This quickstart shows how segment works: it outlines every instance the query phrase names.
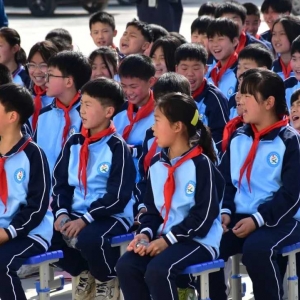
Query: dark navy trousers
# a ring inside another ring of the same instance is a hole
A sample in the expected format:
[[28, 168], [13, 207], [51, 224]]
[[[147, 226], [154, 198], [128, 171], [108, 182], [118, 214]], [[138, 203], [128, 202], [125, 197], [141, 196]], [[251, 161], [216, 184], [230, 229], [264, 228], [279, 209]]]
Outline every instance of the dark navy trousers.
[[15, 239], [11, 240], [0, 246], [0, 300], [27, 300], [26, 296], [21, 284], [21, 281], [17, 275], [18, 270], [29, 257], [41, 254], [46, 252], [45, 248], [41, 244], [34, 240], [30, 238], [26, 237], [22, 238], [16, 237]]
[[[300, 225], [298, 221], [292, 219], [273, 227], [269, 227], [265, 225], [257, 229], [245, 238], [239, 238], [230, 230], [222, 236], [220, 250], [220, 258], [227, 261], [230, 256], [240, 253], [243, 253], [242, 262], [245, 266], [253, 284], [253, 289], [255, 300], [281, 300], [283, 295], [282, 280], [282, 276], [285, 271], [286, 264], [281, 255], [278, 255], [278, 251], [284, 247], [296, 243], [300, 241]], [[210, 274], [210, 296], [211, 300], [227, 300], [223, 268], [221, 271]], [[228, 227], [231, 228], [241, 219], [248, 216], [237, 215]]]
[[126, 252], [118, 261], [116, 268], [121, 288], [123, 292], [125, 300], [178, 300], [177, 286], [176, 278], [187, 266], [212, 260], [212, 255], [207, 249], [200, 244], [194, 241], [188, 241], [186, 242], [174, 244], [168, 247], [162, 252], [154, 257], [146, 256], [141, 256], [133, 252]]

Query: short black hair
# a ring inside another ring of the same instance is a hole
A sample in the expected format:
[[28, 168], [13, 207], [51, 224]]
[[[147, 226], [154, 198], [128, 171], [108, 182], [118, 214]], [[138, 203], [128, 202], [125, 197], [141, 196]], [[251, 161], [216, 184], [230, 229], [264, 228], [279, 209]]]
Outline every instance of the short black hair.
[[0, 85], [6, 84], [8, 83], [12, 83], [13, 81], [11, 73], [7, 66], [3, 65], [5, 64], [0, 63]]
[[153, 42], [154, 42], [161, 37], [168, 36], [169, 34], [169, 32], [163, 27], [159, 25], [155, 24], [149, 24], [150, 29], [151, 28], [153, 36]]
[[136, 27], [141, 33], [142, 35], [145, 39], [147, 41], [150, 43], [153, 41], [153, 36], [151, 28], [147, 23], [134, 19], [133, 20], [127, 23], [126, 25], [126, 29], [130, 26]]
[[120, 64], [118, 72], [120, 77], [131, 78], [138, 78], [142, 80], [147, 81], [152, 77], [155, 75], [155, 67], [150, 57], [140, 54], [132, 54], [125, 57]]
[[239, 28], [237, 24], [233, 21], [231, 19], [225, 18], [219, 18], [214, 20], [213, 19], [207, 29], [207, 36], [208, 38], [212, 38], [217, 35], [220, 36], [224, 36], [228, 37], [233, 43], [234, 38], [239, 38]]
[[55, 55], [50, 58], [48, 63], [48, 67], [53, 67], [59, 69], [63, 76], [70, 76], [73, 78], [75, 87], [77, 91], [80, 90], [85, 83], [90, 80], [91, 74], [91, 67], [88, 60], [82, 53], [73, 51], [62, 51]]
[[198, 14], [199, 17], [204, 16], [214, 16], [215, 14], [216, 9], [217, 5], [216, 3], [212, 2], [209, 1], [201, 5], [199, 9]]
[[116, 26], [115, 25], [115, 21], [114, 16], [108, 13], [103, 11], [98, 11], [100, 12], [97, 12], [92, 15], [91, 16], [89, 20], [89, 25], [90, 31], [92, 26], [92, 25], [98, 22], [103, 23], [109, 25], [112, 29], [114, 31]]
[[229, 14], [234, 14], [238, 15], [241, 19], [243, 24], [245, 23], [246, 17], [247, 11], [246, 13], [246, 8], [242, 5], [236, 2], [224, 2], [226, 3], [221, 3], [221, 4], [217, 6], [215, 13], [215, 18], [219, 18], [226, 14], [231, 13]]
[[169, 35], [174, 37], [180, 40], [181, 44], [187, 43], [187, 41], [185, 37], [181, 34], [177, 32], [169, 32]]
[[88, 82], [82, 87], [81, 92], [82, 94], [86, 94], [91, 97], [96, 99], [98, 101], [104, 106], [112, 106], [115, 110], [114, 115], [116, 115], [120, 110], [125, 101], [125, 96], [122, 88], [120, 84], [114, 80], [102, 77], [92, 80]]
[[45, 40], [52, 40], [53, 38], [57, 38], [61, 39], [67, 43], [67, 44], [72, 45], [72, 37], [69, 31], [63, 28], [58, 28], [54, 29], [49, 32], [48, 33], [45, 38]]
[[32, 96], [28, 90], [20, 85], [12, 83], [8, 83], [6, 84], [0, 85], [0, 103], [5, 107], [5, 112], [9, 112], [16, 111], [19, 116], [19, 126], [23, 125], [30, 117], [34, 112], [34, 104]]
[[175, 52], [177, 48], [181, 45], [181, 42], [176, 38], [171, 36], [167, 36], [165, 37], [159, 38], [159, 39], [155, 41], [151, 49], [150, 54], [149, 56], [152, 58], [156, 50], [161, 47], [164, 54], [164, 58], [166, 65], [166, 67], [169, 72], [175, 72], [175, 64], [176, 66], [175, 59]]
[[256, 43], [249, 45], [242, 49], [238, 56], [238, 60], [245, 59], [247, 59], [255, 61], [259, 68], [260, 67], [264, 67], [264, 66], [271, 70], [274, 58], [272, 53], [265, 47], [260, 44]]
[[205, 67], [207, 62], [208, 54], [205, 48], [201, 45], [193, 43], [186, 43], [188, 44], [184, 44], [177, 48], [177, 49], [175, 53], [175, 61], [177, 66], [182, 60], [193, 60], [200, 61]]
[[27, 60], [29, 62], [32, 60], [33, 56], [38, 52], [46, 64], [50, 58], [51, 57], [59, 52], [59, 51], [55, 45], [50, 41], [48, 40], [45, 41], [39, 42], [32, 46], [32, 47], [30, 50]]
[[291, 46], [291, 55], [295, 54], [296, 53], [300, 53], [300, 36], [298, 36], [293, 42]]
[[188, 80], [185, 76], [172, 72], [168, 72], [164, 74], [157, 80], [157, 81], [153, 87], [153, 95], [155, 100], [156, 100], [168, 93], [177, 92], [179, 92], [191, 96], [191, 91], [190, 84]]
[[292, 9], [292, 1], [290, 0], [264, 0], [261, 6], [261, 11], [262, 13], [266, 13], [269, 9], [270, 8], [272, 8], [272, 10], [278, 13], [283, 13], [287, 12], [291, 13]]
[[247, 16], [252, 15], [253, 15], [260, 18], [260, 12], [258, 7], [254, 4], [250, 2], [246, 2], [248, 3], [244, 3], [243, 6], [244, 6], [246, 10]]
[[205, 34], [207, 33], [207, 29], [210, 24], [214, 19], [214, 18], [207, 16], [201, 16], [203, 17], [199, 17], [194, 20], [191, 25], [191, 33], [192, 35], [195, 31], [196, 32], [199, 34]]
[[290, 105], [291, 107], [292, 105], [295, 101], [299, 100], [300, 96], [300, 89], [298, 89], [294, 92], [293, 93], [291, 96]]

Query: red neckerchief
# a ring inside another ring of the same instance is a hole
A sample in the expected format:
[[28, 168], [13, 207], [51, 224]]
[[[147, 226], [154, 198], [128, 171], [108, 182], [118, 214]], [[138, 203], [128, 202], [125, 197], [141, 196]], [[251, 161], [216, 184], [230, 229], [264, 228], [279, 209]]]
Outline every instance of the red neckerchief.
[[261, 36], [258, 34], [256, 34], [255, 37], [256, 39], [260, 40]]
[[80, 97], [80, 93], [78, 91], [71, 101], [68, 107], [67, 107], [57, 98], [55, 99], [56, 103], [56, 106], [64, 111], [65, 125], [63, 130], [62, 145], [64, 145], [67, 139], [69, 131], [69, 129], [71, 125], [71, 121], [69, 113], [73, 107], [73, 105], [77, 102], [79, 97]]
[[252, 123], [251, 125], [254, 135], [253, 142], [247, 157], [246, 158], [244, 163], [240, 171], [240, 175], [238, 184], [240, 189], [240, 187], [242, 178], [245, 171], [246, 171], [246, 177], [248, 182], [249, 190], [251, 193], [250, 180], [251, 172], [254, 161], [256, 154], [257, 148], [259, 144], [261, 137], [267, 134], [273, 130], [287, 125], [289, 120], [288, 121], [288, 116], [284, 116], [282, 120], [277, 122], [258, 132], [255, 126]]
[[33, 88], [35, 95], [34, 102], [35, 110], [34, 108], [34, 113], [32, 117], [32, 126], [33, 132], [35, 132], [37, 124], [39, 113], [40, 115], [40, 111], [42, 108], [42, 96], [45, 95], [46, 91], [41, 88], [40, 86], [34, 85]]
[[151, 90], [150, 93], [149, 99], [146, 104], [141, 107], [138, 111], [134, 117], [134, 104], [128, 102], [127, 114], [130, 124], [126, 126], [123, 132], [123, 137], [125, 141], [127, 140], [134, 125], [134, 124], [150, 115], [154, 110], [154, 102], [153, 93]]
[[161, 209], [160, 213], [162, 213], [162, 210], [165, 208], [166, 211], [162, 230], [161, 232], [163, 232], [165, 226], [168, 219], [169, 213], [171, 208], [172, 200], [173, 195], [175, 191], [175, 184], [174, 173], [178, 167], [184, 163], [186, 161], [200, 155], [203, 151], [201, 147], [197, 146], [193, 149], [187, 154], [181, 158], [176, 162], [174, 166], [164, 163], [163, 165], [168, 168], [168, 176], [166, 181], [164, 185], [164, 204]]
[[[8, 189], [6, 173], [4, 166], [6, 161], [9, 158], [7, 157], [1, 157], [0, 160], [0, 197], [5, 207], [5, 211], [6, 213], [8, 194]], [[30, 138], [28, 138], [24, 143], [18, 150], [15, 154], [16, 154], [24, 150], [25, 148], [29, 143], [32, 139]]]
[[86, 170], [88, 162], [89, 154], [89, 150], [88, 146], [92, 143], [97, 141], [106, 136], [113, 134], [116, 130], [113, 123], [111, 122], [109, 127], [108, 128], [97, 133], [92, 136], [89, 136], [89, 130], [82, 127], [81, 133], [84, 137], [85, 139], [83, 144], [81, 147], [80, 152], [80, 156], [78, 174], [79, 186], [81, 181], [85, 191], [83, 196], [86, 196], [87, 188], [87, 174]]
[[151, 160], [156, 153], [157, 147], [157, 138], [155, 137], [153, 142], [148, 152], [145, 156], [144, 159], [144, 164], [143, 162], [144, 168], [145, 173], [147, 173], [148, 169], [150, 166], [150, 164]]
[[240, 36], [239, 38], [239, 42], [237, 47], [236, 50], [236, 51], [238, 55], [243, 48], [244, 50], [244, 48], [246, 45], [247, 38], [245, 32], [243, 31]]
[[283, 59], [279, 58], [279, 62], [281, 66], [284, 77], [284, 79], [285, 79], [289, 78], [292, 71], [292, 70], [290, 62], [289, 62], [288, 66], [285, 66], [285, 65], [282, 60]]
[[228, 60], [222, 67], [221, 64], [220, 60], [213, 68], [210, 74], [210, 76], [212, 79], [215, 85], [216, 86], [217, 86], [223, 75], [226, 71], [228, 69], [234, 64], [235, 64], [238, 58], [238, 55], [235, 51], [228, 59]]
[[239, 116], [236, 117], [226, 123], [223, 133], [222, 146], [222, 151], [225, 152], [227, 148], [229, 140], [235, 130], [237, 129], [239, 124], [242, 123], [243, 123], [243, 117]]
[[192, 94], [193, 99], [195, 100], [203, 91], [206, 85], [207, 80], [205, 79], [207, 78], [204, 78], [202, 83], [201, 84]]

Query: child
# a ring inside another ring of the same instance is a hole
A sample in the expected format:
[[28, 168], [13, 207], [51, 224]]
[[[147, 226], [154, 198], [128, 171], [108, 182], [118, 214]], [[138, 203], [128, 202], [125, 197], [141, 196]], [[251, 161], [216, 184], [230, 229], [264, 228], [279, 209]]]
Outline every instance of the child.
[[114, 48], [116, 48], [116, 47], [113, 42], [113, 38], [117, 36], [117, 31], [115, 28], [115, 21], [114, 16], [106, 12], [100, 11], [98, 12], [97, 12], [91, 16], [89, 22], [90, 34], [93, 40], [95, 45], [98, 47], [102, 46], [106, 46]]
[[250, 2], [248, 2], [243, 4], [244, 8], [245, 7], [247, 13], [245, 23], [245, 31], [257, 39], [261, 39], [261, 37], [258, 33], [259, 28], [261, 23], [260, 14], [259, 8], [254, 4]]
[[11, 83], [12, 81], [12, 77], [11, 73], [7, 67], [3, 64], [0, 63], [0, 85], [7, 84], [7, 83]]
[[269, 28], [270, 29], [263, 33], [262, 32], [261, 37], [265, 40], [271, 42], [272, 34], [271, 30], [275, 21], [279, 18], [284, 15], [290, 15], [290, 14], [292, 10], [292, 1], [290, 0], [264, 0], [261, 6], [261, 11], [263, 15], [264, 20], [267, 24]]
[[53, 217], [49, 209], [50, 175], [46, 157], [41, 149], [33, 142], [29, 136], [21, 134], [21, 127], [34, 111], [33, 101], [29, 92], [22, 86], [11, 83], [0, 86], [0, 113], [1, 117], [0, 132], [1, 173], [0, 208], [1, 213], [0, 220], [0, 244], [1, 266], [0, 278], [2, 283], [0, 287], [0, 299], [5, 300], [17, 299], [22, 300], [27, 299], [22, 288], [21, 282], [16, 273], [21, 266], [29, 257], [41, 254], [47, 251], [50, 244], [53, 232]]
[[152, 47], [150, 52], [150, 56], [155, 67], [156, 72], [155, 73], [155, 77], [158, 78], [167, 72], [175, 72], [175, 53], [176, 49], [181, 45], [181, 41], [176, 38], [171, 36], [167, 36], [167, 37], [160, 38], [156, 40]]
[[143, 54], [145, 50], [149, 47], [153, 39], [152, 31], [148, 24], [135, 19], [132, 21], [127, 23], [125, 32], [123, 34], [120, 40], [120, 49], [121, 53], [125, 55], [134, 54]]
[[229, 19], [225, 18], [220, 18], [212, 21], [207, 30], [208, 44], [209, 49], [211, 53], [218, 62], [212, 69], [208, 76], [208, 81], [212, 83], [221, 90], [222, 93], [229, 99], [232, 95], [234, 93], [237, 81], [235, 76], [236, 71], [237, 61], [238, 55], [235, 50], [238, 44], [238, 40], [239, 34], [238, 27], [235, 22]]
[[32, 90], [34, 98], [35, 110], [33, 115], [31, 119], [29, 120], [33, 135], [36, 129], [38, 117], [42, 108], [52, 103], [54, 97], [48, 97], [46, 94], [46, 82], [45, 77], [48, 70], [48, 62], [51, 57], [58, 53], [58, 49], [56, 47], [52, 42], [48, 41], [43, 41], [35, 44], [31, 49], [28, 56], [28, 60], [27, 67], [32, 84]]
[[[124, 103], [124, 95], [120, 85], [111, 79], [100, 78], [89, 82], [82, 87], [82, 95], [80, 111], [83, 124], [81, 133], [74, 134], [67, 142], [58, 159], [53, 174], [53, 201], [51, 205], [55, 216], [53, 248], [64, 250], [64, 259], [59, 260], [59, 266], [74, 276], [80, 275], [80, 280], [77, 286], [75, 295], [76, 299], [107, 299], [105, 295], [110, 295], [111, 299], [118, 299], [119, 293], [118, 284], [114, 269], [119, 255], [119, 249], [110, 247], [110, 237], [127, 233], [133, 222], [133, 204], [132, 193], [135, 181], [135, 168], [129, 151], [123, 139], [116, 132], [114, 125], [110, 120]], [[77, 237], [76, 249], [69, 248], [64, 241], [62, 234], [70, 238]], [[61, 223], [66, 217], [69, 221], [62, 227]], [[93, 293], [96, 284], [96, 293], [95, 298], [89, 298]]]
[[294, 39], [300, 35], [300, 22], [298, 18], [291, 16], [286, 16], [280, 18], [275, 21], [272, 30], [272, 44], [274, 49], [276, 53], [279, 57], [274, 61], [272, 70], [275, 72], [284, 80], [294, 75], [292, 71], [290, 63], [291, 59], [291, 45]]
[[81, 130], [81, 119], [79, 114], [80, 96], [79, 90], [86, 82], [90, 80], [91, 74], [91, 68], [87, 59], [80, 52], [67, 51], [63, 51], [52, 57], [48, 62], [48, 71], [46, 77], [46, 84], [47, 96], [54, 97], [52, 104], [42, 109], [39, 116], [35, 136], [38, 145], [45, 151], [49, 163], [51, 175], [56, 160], [61, 150], [69, 136]]
[[101, 46], [90, 54], [89, 59], [91, 65], [92, 71], [91, 78], [92, 80], [100, 77], [104, 77], [112, 79], [117, 75], [117, 65], [118, 63], [117, 54], [115, 50], [105, 46]]
[[[219, 150], [221, 150], [221, 144], [223, 131], [224, 127], [229, 119], [228, 101], [221, 91], [212, 84], [208, 82], [204, 77], [206, 70], [207, 53], [203, 46], [195, 44], [184, 44], [177, 49], [175, 54], [176, 68], [176, 72], [186, 77], [189, 81], [191, 86], [192, 96], [196, 102], [198, 108], [201, 121], [210, 128], [214, 142]], [[235, 24], [231, 21], [234, 26]]]
[[13, 82], [29, 88], [30, 84], [30, 79], [24, 67], [26, 60], [26, 55], [24, 51], [20, 46], [21, 42], [20, 36], [17, 31], [11, 28], [3, 27], [0, 30], [0, 63], [1, 63], [8, 67], [11, 73], [13, 78]]
[[[284, 247], [298, 242], [300, 238], [300, 215], [298, 211], [300, 204], [299, 198], [300, 162], [299, 135], [288, 124], [287, 109], [284, 96], [284, 85], [282, 79], [273, 71], [256, 69], [244, 72], [241, 88], [241, 103], [243, 110], [243, 119], [246, 125], [241, 128], [232, 136], [219, 168], [227, 182], [222, 210], [222, 220], [224, 231], [220, 248], [220, 258], [226, 260], [231, 256], [238, 253], [243, 253], [242, 262], [246, 267], [253, 284], [254, 296], [256, 300], [275, 299], [282, 299], [282, 281], [277, 261], [277, 252]], [[223, 270], [210, 274], [210, 296], [212, 300], [223, 300], [228, 299], [225, 292], [224, 273]]]
[[57, 28], [52, 30], [46, 35], [45, 40], [49, 40], [50, 41], [58, 48], [59, 52], [61, 52], [65, 50], [73, 50], [73, 44], [72, 37], [69, 31], [63, 28]]
[[[153, 128], [157, 143], [163, 150], [152, 159], [149, 171], [145, 201], [147, 211], [140, 219], [141, 223], [134, 238], [127, 247], [127, 252], [119, 259], [116, 268], [121, 288], [124, 294], [125, 299], [137, 300], [152, 300], [178, 299], [177, 293], [176, 278], [187, 266], [215, 259], [218, 255], [219, 242], [222, 234], [222, 229], [220, 221], [220, 204], [222, 200], [224, 189], [224, 180], [213, 163], [216, 158], [212, 145], [212, 140], [208, 130], [199, 119], [199, 114], [193, 98], [187, 95], [178, 93], [170, 93], [158, 100], [155, 112], [155, 122]], [[198, 141], [191, 142], [199, 132]]]
[[290, 118], [291, 124], [300, 134], [300, 89], [298, 89], [292, 94], [291, 99]]
[[209, 1], [201, 5], [198, 12], [198, 17], [206, 16], [214, 18], [215, 13], [217, 5], [216, 3], [212, 2]]

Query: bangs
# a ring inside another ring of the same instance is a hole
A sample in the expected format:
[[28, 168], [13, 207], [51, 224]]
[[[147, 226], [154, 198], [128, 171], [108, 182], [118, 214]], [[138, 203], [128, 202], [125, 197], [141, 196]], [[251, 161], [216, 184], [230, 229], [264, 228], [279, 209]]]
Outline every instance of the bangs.
[[241, 85], [240, 92], [242, 94], [248, 94], [254, 96], [255, 99], [258, 100], [257, 95], [258, 91], [260, 90], [259, 87], [261, 80], [261, 78], [256, 77], [258, 76], [253, 76], [250, 74], [246, 76], [245, 77], [241, 76], [243, 80]]

